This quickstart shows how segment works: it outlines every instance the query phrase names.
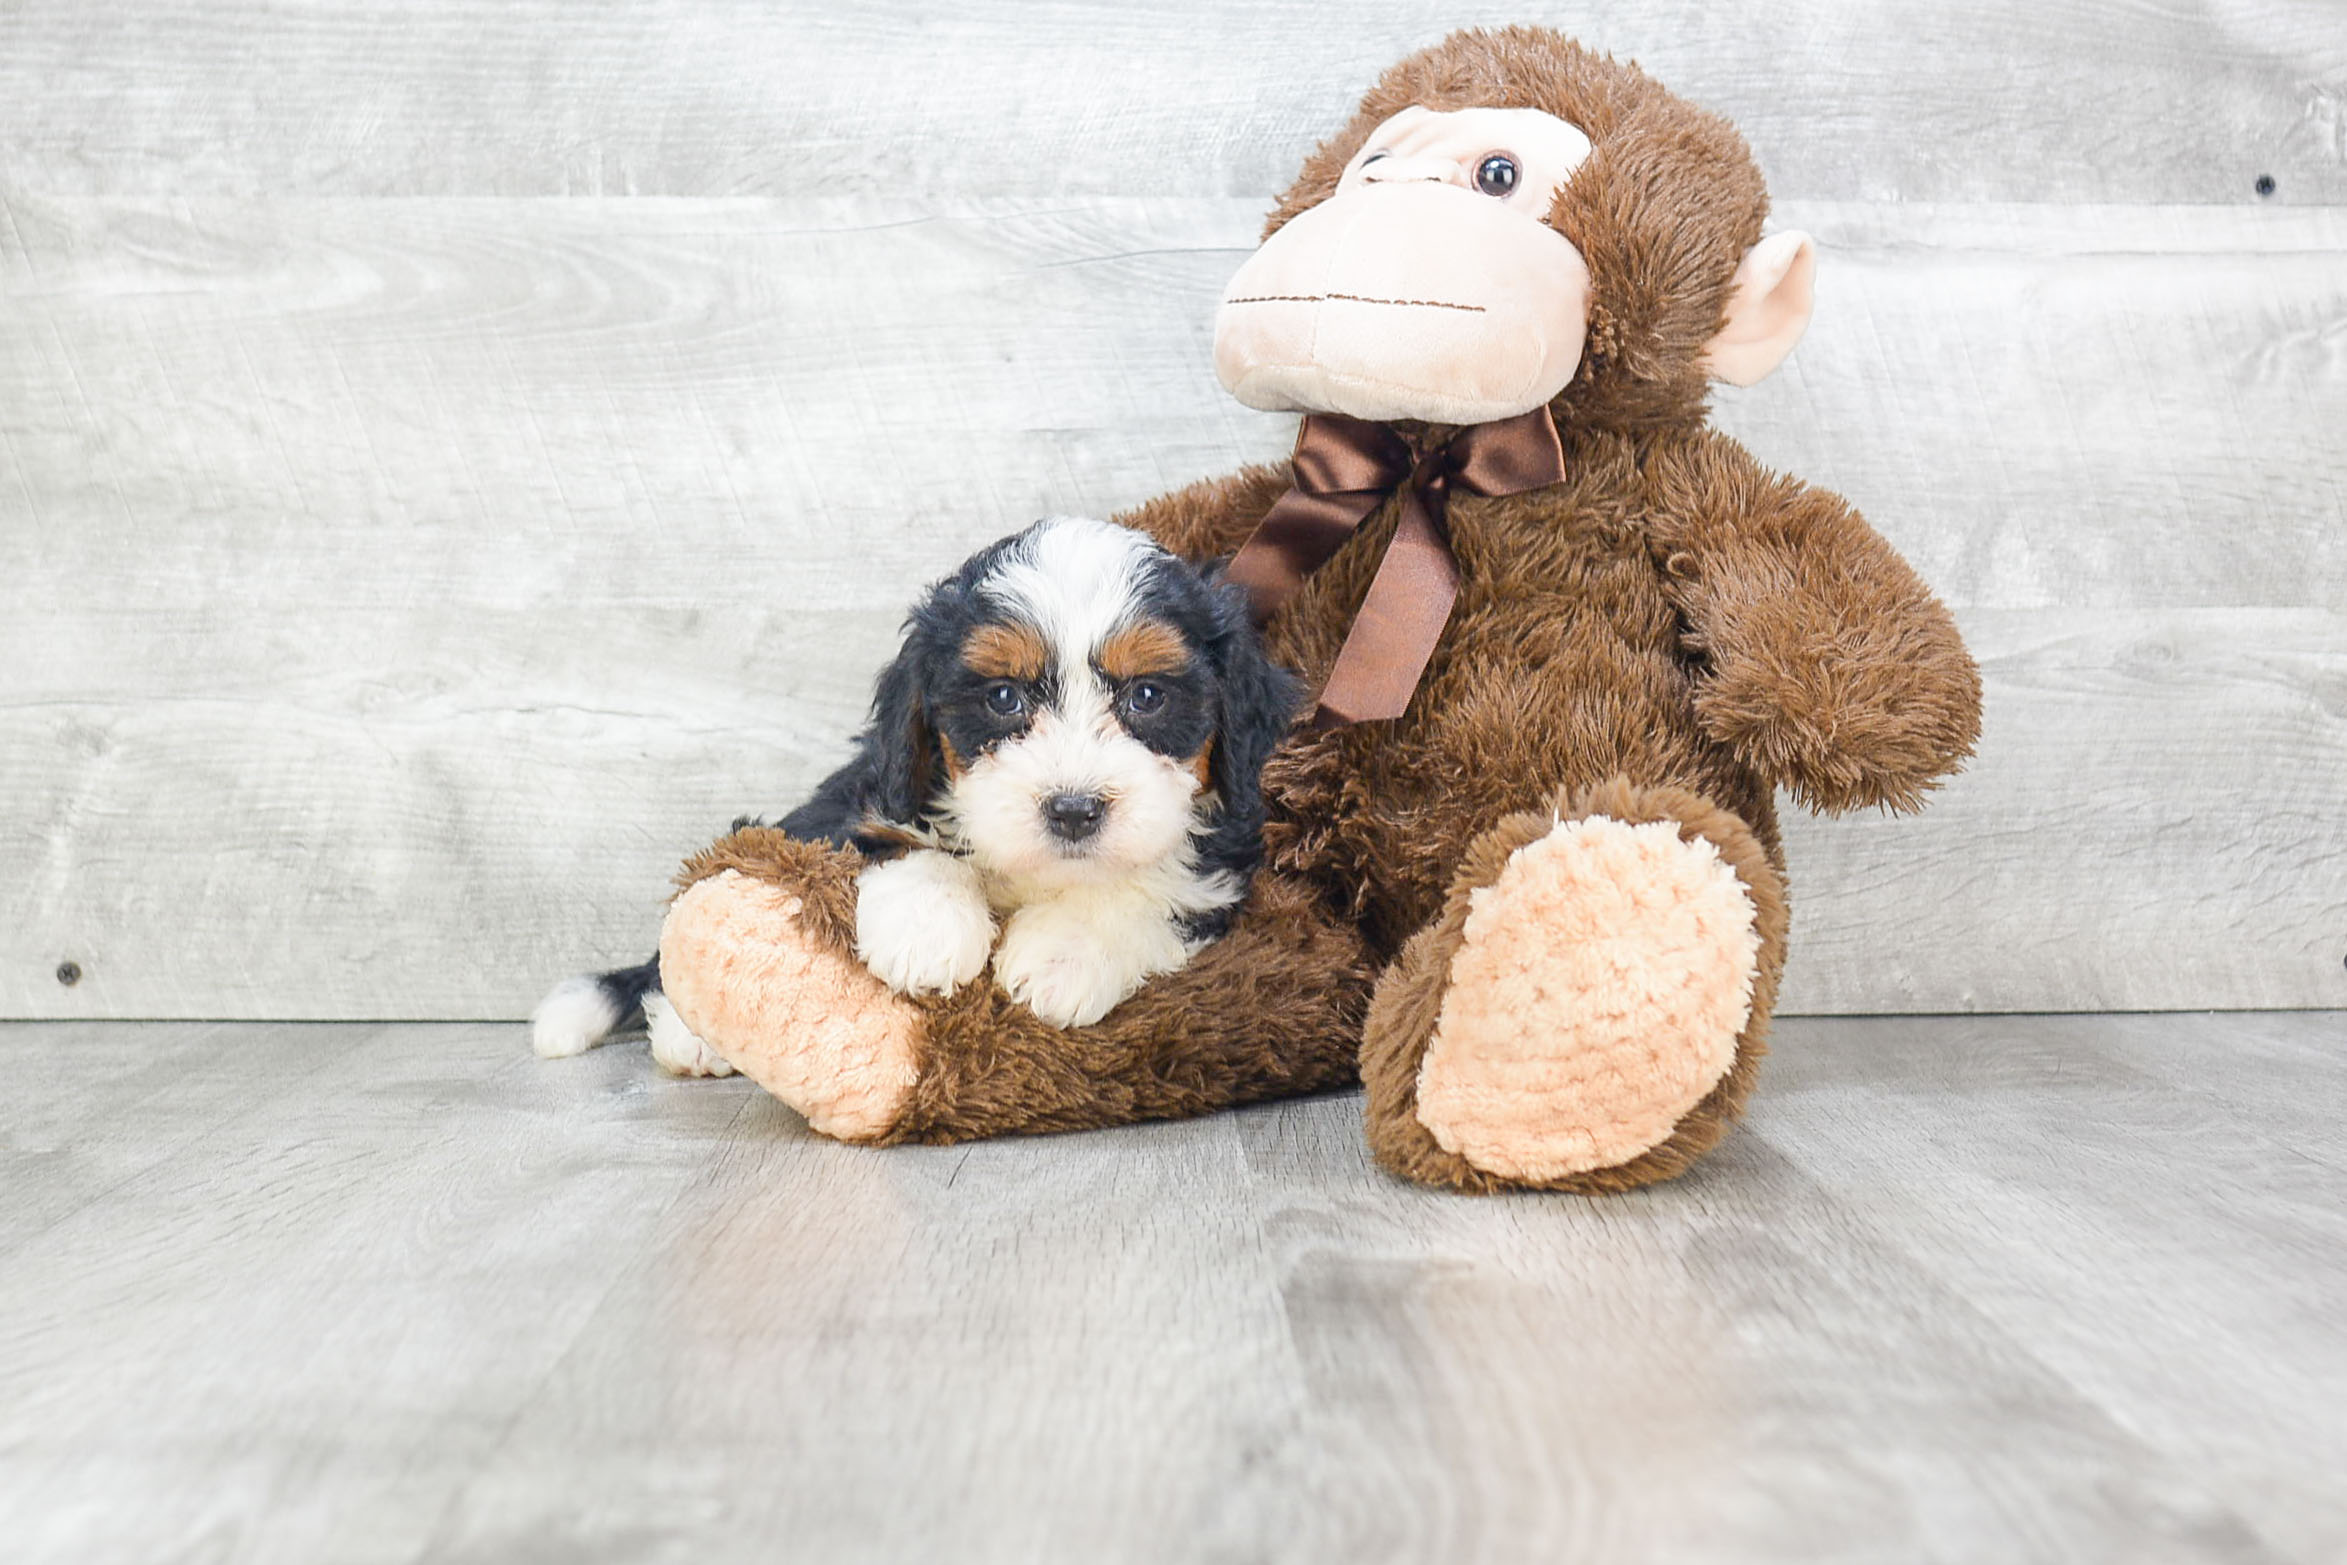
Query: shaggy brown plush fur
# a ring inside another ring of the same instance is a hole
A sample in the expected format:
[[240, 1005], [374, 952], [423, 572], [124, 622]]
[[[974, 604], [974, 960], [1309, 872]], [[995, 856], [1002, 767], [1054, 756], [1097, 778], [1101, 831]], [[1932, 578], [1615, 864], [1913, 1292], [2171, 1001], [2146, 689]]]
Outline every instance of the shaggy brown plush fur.
[[[949, 1142], [1003, 1133], [1075, 1130], [1155, 1118], [1190, 1117], [1239, 1103], [1351, 1084], [1374, 972], [1354, 932], [1316, 913], [1299, 887], [1267, 880], [1249, 901], [1238, 927], [1179, 972], [1158, 978], [1096, 1025], [1067, 1031], [1052, 1027], [984, 981], [945, 998], [888, 1000], [918, 1016], [920, 1080], [902, 1117], [892, 1128], [860, 1140]], [[854, 965], [855, 877], [862, 863], [854, 853], [794, 840], [771, 828], [746, 828], [689, 860], [678, 882], [684, 888], [731, 871], [784, 888], [799, 899], [798, 933]], [[688, 1027], [701, 1021], [675, 996]]]
[[[1268, 866], [1235, 933], [1179, 974], [1155, 981], [1098, 1027], [1066, 1033], [1042, 1027], [985, 984], [926, 1004], [923, 1079], [897, 1139], [1065, 1128], [1211, 1108], [1344, 1080], [1359, 1048], [1372, 1148], [1397, 1174], [1466, 1191], [1514, 1184], [1443, 1150], [1415, 1116], [1416, 1077], [1444, 997], [1471, 895], [1561, 815], [1666, 822], [1714, 844], [1754, 903], [1761, 957], [1751, 1009], [1727, 1072], [1665, 1140], [1627, 1162], [1554, 1180], [1556, 1188], [1616, 1191], [1679, 1173], [1716, 1142], [1750, 1093], [1785, 952], [1787, 914], [1772, 791], [1782, 786], [1815, 808], [1912, 807], [1968, 753], [1978, 731], [1978, 676], [1947, 613], [1896, 554], [1838, 497], [1767, 472], [1739, 447], [1705, 428], [1704, 348], [1720, 327], [1737, 261], [1760, 236], [1767, 201], [1757, 169], [1734, 130], [1639, 73], [1541, 29], [1462, 33], [1388, 71], [1344, 129], [1313, 154], [1269, 222], [1272, 230], [1328, 195], [1370, 128], [1406, 105], [1538, 107], [1583, 127], [1595, 146], [1547, 217], [1588, 259], [1594, 293], [1589, 352], [1554, 403], [1568, 476], [1555, 486], [1503, 498], [1454, 495], [1447, 524], [1461, 579], [1455, 610], [1409, 709], [1398, 721], [1296, 735], [1266, 772]], [[1398, 518], [1390, 500], [1313, 576], [1266, 631], [1275, 657], [1324, 680]], [[1234, 551], [1289, 484], [1285, 465], [1249, 468], [1155, 500], [1124, 518], [1192, 559]], [[853, 923], [844, 864], [810, 877], [803, 863], [782, 873], [844, 949]], [[1439, 441], [1449, 430], [1400, 424], [1405, 438]], [[713, 849], [740, 868], [764, 848]], [[1363, 1033], [1365, 986], [1382, 970]]]

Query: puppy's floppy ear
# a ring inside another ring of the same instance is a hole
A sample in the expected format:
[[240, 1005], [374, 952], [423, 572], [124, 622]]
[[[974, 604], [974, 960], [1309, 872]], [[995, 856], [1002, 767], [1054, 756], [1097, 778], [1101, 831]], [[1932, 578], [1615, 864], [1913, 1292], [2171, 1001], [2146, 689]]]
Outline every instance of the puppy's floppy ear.
[[938, 743], [925, 696], [927, 670], [934, 644], [926, 602], [908, 620], [905, 643], [878, 681], [871, 711], [871, 722], [864, 739], [869, 811], [889, 824], [910, 825], [918, 821], [940, 785]]
[[1290, 730], [1302, 704], [1303, 688], [1299, 678], [1270, 661], [1252, 624], [1245, 595], [1236, 585], [1216, 580], [1211, 587], [1217, 619], [1216, 653], [1220, 691], [1219, 734], [1209, 769], [1227, 816], [1236, 821], [1259, 823], [1262, 813], [1260, 778], [1265, 763]]

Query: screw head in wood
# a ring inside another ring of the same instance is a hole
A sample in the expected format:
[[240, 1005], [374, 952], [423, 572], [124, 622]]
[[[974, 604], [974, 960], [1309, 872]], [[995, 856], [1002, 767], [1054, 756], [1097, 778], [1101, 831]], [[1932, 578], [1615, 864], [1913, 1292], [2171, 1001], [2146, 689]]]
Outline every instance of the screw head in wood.
[[83, 976], [82, 969], [78, 963], [68, 959], [58, 965], [55, 974], [57, 980], [62, 986], [71, 987], [77, 984]]
[[2254, 182], [2254, 188], [2257, 195], [2264, 197], [2273, 195], [2277, 187], [2277, 182], [2271, 174], [2260, 174]]

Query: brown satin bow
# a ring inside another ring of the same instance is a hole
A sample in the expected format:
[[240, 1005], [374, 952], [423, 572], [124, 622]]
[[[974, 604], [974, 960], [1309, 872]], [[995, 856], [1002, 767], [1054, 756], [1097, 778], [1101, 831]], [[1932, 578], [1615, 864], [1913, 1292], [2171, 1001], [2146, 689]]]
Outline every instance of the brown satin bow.
[[1271, 619], [1391, 492], [1403, 496], [1397, 526], [1321, 694], [1313, 725], [1324, 728], [1397, 717], [1405, 710], [1450, 615], [1458, 590], [1457, 567], [1446, 536], [1447, 496], [1453, 485], [1484, 496], [1512, 494], [1558, 482], [1565, 476], [1561, 441], [1546, 407], [1511, 418], [1463, 428], [1449, 442], [1420, 453], [1388, 426], [1339, 415], [1317, 414], [1304, 417], [1293, 459], [1293, 486], [1271, 509], [1234, 558], [1226, 575], [1246, 590], [1257, 622]]

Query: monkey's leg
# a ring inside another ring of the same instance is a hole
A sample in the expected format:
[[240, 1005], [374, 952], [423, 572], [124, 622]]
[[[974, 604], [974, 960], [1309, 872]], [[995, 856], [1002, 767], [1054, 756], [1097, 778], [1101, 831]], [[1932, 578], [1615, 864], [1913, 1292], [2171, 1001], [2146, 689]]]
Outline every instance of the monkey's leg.
[[1367, 1134], [1381, 1164], [1416, 1181], [1476, 1191], [1524, 1187], [1613, 1192], [1677, 1175], [1715, 1144], [1752, 1088], [1783, 958], [1787, 917], [1781, 877], [1744, 821], [1693, 793], [1616, 782], [1558, 797], [1552, 811], [1505, 818], [1470, 847], [1440, 918], [1414, 936], [1378, 985], [1363, 1047]]
[[1343, 1085], [1353, 1080], [1373, 973], [1356, 934], [1321, 914], [1301, 888], [1263, 876], [1235, 928], [1180, 971], [1155, 978], [1096, 1025], [1062, 1030], [1041, 1021], [982, 976], [950, 996], [910, 999], [885, 988], [854, 955], [856, 857], [755, 827], [724, 840], [687, 866], [688, 885], [671, 907], [661, 944], [663, 984], [682, 1021], [720, 1056], [835, 1138], [856, 1142], [955, 1141], [1002, 1133], [1068, 1130], [1205, 1113], [1233, 1104]]

